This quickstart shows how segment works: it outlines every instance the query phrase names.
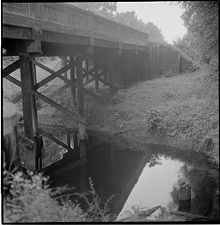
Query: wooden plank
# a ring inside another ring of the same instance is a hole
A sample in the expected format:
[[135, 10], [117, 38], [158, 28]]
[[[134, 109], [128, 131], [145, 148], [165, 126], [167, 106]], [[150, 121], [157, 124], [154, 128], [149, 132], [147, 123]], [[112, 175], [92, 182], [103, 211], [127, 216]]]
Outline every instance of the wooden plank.
[[74, 113], [57, 103], [45, 96], [38, 92], [34, 90], [31, 90], [32, 93], [36, 96], [37, 96], [44, 101], [50, 105], [54, 107], [60, 111], [67, 114], [72, 117], [75, 122], [78, 122], [80, 120], [79, 115]]
[[79, 109], [78, 107], [79, 113], [80, 115], [84, 115], [84, 101], [83, 86], [83, 82], [82, 65], [82, 59], [81, 57], [77, 57], [76, 60], [76, 71], [77, 87], [78, 104]]
[[[34, 139], [35, 144], [34, 148], [35, 154], [35, 170], [38, 171], [42, 170], [42, 162], [41, 147], [39, 131], [38, 124], [37, 107], [36, 102], [37, 96], [36, 98], [33, 94], [32, 97], [32, 119]], [[33, 88], [34, 84], [36, 84], [36, 68], [32, 59], [32, 61], [29, 62], [30, 68], [30, 73], [31, 89]]]
[[94, 64], [94, 72], [95, 84], [95, 88], [96, 92], [99, 92], [99, 84], [98, 69], [98, 64], [97, 59], [95, 59]]
[[32, 30], [29, 28], [20, 27], [16, 26], [5, 26], [4, 24], [3, 29], [3, 33], [2, 31], [3, 37], [3, 38], [18, 39], [30, 40], [33, 39], [32, 36]]
[[[70, 78], [72, 83], [74, 83], [74, 85], [76, 85], [75, 70], [75, 63], [74, 56], [71, 56], [70, 59]], [[71, 87], [71, 101], [72, 107], [76, 106], [77, 102], [76, 104], [76, 86], [72, 86]]]
[[92, 78], [88, 79], [85, 83], [84, 81], [83, 85], [86, 85], [94, 81], [95, 79], [96, 78]]
[[74, 144], [74, 150], [78, 150], [78, 141], [77, 132], [75, 132], [73, 136]]
[[49, 94], [49, 97], [51, 97], [61, 93], [61, 92], [70, 86], [72, 86], [68, 83], [65, 84], [65, 85], [59, 88], [53, 92]]
[[18, 69], [19, 69], [20, 65], [20, 60], [18, 60], [14, 62], [8, 66], [4, 69], [3, 69], [2, 73], [3, 71], [3, 78], [7, 77], [8, 75], [12, 73]]
[[87, 71], [83, 74], [83, 77], [86, 77], [90, 75], [93, 75], [94, 71], [95, 73], [95, 68], [92, 69]]
[[63, 147], [69, 151], [71, 151], [74, 149], [70, 148], [70, 147], [59, 140], [52, 135], [48, 133], [42, 129], [40, 128], [39, 130], [42, 135], [50, 139], [59, 145]]
[[[89, 69], [89, 61], [90, 60], [86, 59], [86, 73]], [[86, 75], [86, 79], [88, 82], [89, 77], [87, 72]]]
[[77, 132], [78, 130], [78, 128], [76, 127], [71, 126], [59, 125], [51, 124], [39, 123], [39, 127], [45, 129], [54, 130], [58, 130], [62, 133], [66, 133], [66, 132], [70, 133]]
[[109, 81], [109, 92], [110, 96], [113, 95], [114, 91], [113, 86], [113, 77], [114, 69], [113, 65], [114, 61], [114, 56], [112, 55], [110, 55], [109, 60], [109, 69], [108, 73]]
[[29, 55], [27, 54], [23, 54], [21, 55], [20, 56], [20, 62], [21, 78], [22, 98], [23, 113], [24, 123], [24, 128], [25, 136], [30, 139], [33, 139], [34, 134], [33, 131], [33, 126], [32, 121], [33, 114], [32, 109], [33, 103], [33, 99], [30, 91], [32, 86], [30, 76], [30, 72]]
[[179, 58], [179, 73], [182, 74], [182, 63], [183, 59], [182, 61], [182, 55], [180, 53]]
[[[54, 79], [58, 77], [59, 78], [67, 82], [69, 82], [71, 81], [65, 78], [66, 77], [61, 76], [62, 73], [67, 70], [70, 69], [70, 65], [67, 65], [67, 66], [57, 71], [56, 72], [48, 68], [47, 67], [47, 71], [53, 71], [53, 74], [52, 74], [38, 83], [38, 84], [35, 85], [36, 90], [37, 89], [41, 87], [49, 82]], [[38, 65], [40, 64], [35, 64]]]
[[[77, 88], [78, 106], [79, 115], [83, 118], [84, 118], [84, 92], [83, 83], [82, 64], [82, 57], [80, 56], [78, 57], [76, 57], [76, 70]], [[80, 159], [82, 159], [86, 157], [85, 141], [86, 137], [85, 126], [85, 120], [78, 122], [79, 133], [79, 137], [80, 143], [79, 142]]]
[[[67, 65], [67, 58], [68, 57], [64, 56], [62, 57], [61, 58], [61, 62], [62, 60], [61, 64], [61, 68], [64, 67], [68, 66]], [[65, 71], [64, 74], [63, 74], [66, 79], [67, 79], [67, 71]], [[65, 82], [65, 81], [64, 80], [64, 82]]]
[[67, 146], [70, 147], [71, 147], [70, 142], [70, 134], [68, 133], [65, 134], [66, 138]]
[[35, 60], [34, 61], [33, 60], [34, 64], [38, 66], [48, 72], [52, 74], [52, 73], [56, 72], [55, 71], [46, 66], [39, 62]]
[[16, 79], [13, 77], [9, 75], [6, 77], [4, 78], [10, 81], [16, 85], [20, 87], [21, 87], [21, 82]]
[[[45, 130], [46, 129], [54, 131], [52, 130], [56, 131], [59, 130], [59, 132], [64, 133], [74, 133], [78, 131], [78, 128], [77, 127], [62, 125], [53, 124], [39, 123], [39, 125], [38, 123], [39, 127]], [[20, 126], [24, 126], [24, 124], [20, 122], [17, 124]]]
[[99, 81], [103, 83], [104, 85], [109, 86], [109, 82], [105, 81], [105, 79], [99, 78]]
[[156, 57], [157, 63], [156, 61], [157, 65], [156, 63], [157, 66], [157, 70], [156, 68], [157, 73], [157, 77], [160, 77], [160, 45], [157, 45], [156, 48]]

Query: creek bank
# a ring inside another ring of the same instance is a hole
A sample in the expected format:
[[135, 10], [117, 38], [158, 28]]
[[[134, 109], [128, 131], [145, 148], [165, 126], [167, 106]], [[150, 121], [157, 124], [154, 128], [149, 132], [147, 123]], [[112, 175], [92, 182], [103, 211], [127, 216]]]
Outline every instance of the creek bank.
[[[217, 164], [219, 163], [219, 133], [218, 88], [215, 83], [209, 80], [206, 69], [196, 72], [168, 78], [162, 78], [140, 82], [127, 89], [119, 90], [112, 98], [108, 104], [103, 104], [98, 102], [91, 98], [87, 98], [85, 108], [88, 128], [91, 129], [106, 132], [110, 135], [114, 135], [125, 138], [130, 141], [129, 145], [134, 149], [140, 150], [144, 145], [150, 143], [159, 144], [176, 147], [180, 149], [192, 149], [196, 151], [201, 151], [206, 154], [210, 161]], [[139, 146], [133, 146], [133, 142]]]

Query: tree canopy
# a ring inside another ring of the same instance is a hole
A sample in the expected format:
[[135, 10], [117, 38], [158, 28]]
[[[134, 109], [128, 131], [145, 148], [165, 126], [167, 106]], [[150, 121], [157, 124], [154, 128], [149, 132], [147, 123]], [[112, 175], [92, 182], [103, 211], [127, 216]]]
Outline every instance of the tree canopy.
[[159, 28], [151, 22], [147, 23], [147, 24], [143, 22], [144, 21], [138, 19], [136, 14], [134, 11], [120, 12], [122, 13], [117, 12], [117, 2], [81, 2], [79, 3], [72, 3], [75, 5], [81, 8], [92, 11], [93, 12], [102, 16], [109, 18], [126, 25], [139, 30], [145, 32], [149, 33], [149, 40], [153, 42], [165, 42], [164, 38]]
[[93, 12], [102, 16], [107, 17], [111, 19], [113, 19], [113, 16], [117, 9], [117, 2], [81, 2], [77, 3], [72, 3], [76, 6], [85, 9], [85, 10], [89, 10]]
[[181, 5], [185, 10], [182, 16], [184, 23], [187, 28], [187, 34], [183, 38], [176, 41], [174, 45], [193, 57], [197, 61], [201, 63], [207, 63], [213, 67], [217, 68], [218, 62], [218, 5], [218, 1], [183, 1], [176, 3]]

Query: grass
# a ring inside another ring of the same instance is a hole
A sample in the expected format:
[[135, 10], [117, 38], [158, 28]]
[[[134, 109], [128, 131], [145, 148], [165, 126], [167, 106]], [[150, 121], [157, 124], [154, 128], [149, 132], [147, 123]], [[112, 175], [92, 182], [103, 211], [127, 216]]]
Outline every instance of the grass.
[[[208, 69], [204, 67], [200, 70], [193, 73], [184, 74], [166, 78], [162, 78], [140, 82], [127, 89], [118, 91], [112, 100], [112, 105], [106, 108], [95, 104], [97, 117], [93, 111], [92, 107], [88, 108], [88, 116], [93, 119], [88, 122], [90, 126], [114, 133], [121, 131], [121, 135], [131, 140], [137, 141], [141, 143], [155, 142], [161, 144], [171, 145], [176, 147], [193, 149], [197, 151], [203, 144], [207, 138], [212, 138], [214, 145], [213, 151], [208, 153], [213, 160], [218, 161], [219, 151], [219, 143], [218, 139], [219, 129], [219, 125], [218, 86], [218, 80], [213, 81], [209, 73]], [[106, 113], [106, 117], [100, 121], [98, 116]]]

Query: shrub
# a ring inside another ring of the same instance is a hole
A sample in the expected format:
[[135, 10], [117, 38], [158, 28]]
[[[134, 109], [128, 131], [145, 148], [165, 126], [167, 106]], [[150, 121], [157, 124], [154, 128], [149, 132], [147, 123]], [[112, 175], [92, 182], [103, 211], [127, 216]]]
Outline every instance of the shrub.
[[38, 222], [75, 222], [98, 221], [109, 221], [110, 217], [107, 211], [109, 200], [104, 204], [102, 203], [93, 187], [92, 181], [90, 180], [91, 191], [86, 194], [73, 194], [73, 195], [82, 197], [88, 205], [87, 210], [83, 210], [77, 202], [77, 204], [62, 195], [62, 192], [68, 190], [65, 188], [50, 189], [47, 183], [48, 179], [40, 174], [33, 174], [33, 172], [28, 172], [28, 177], [21, 172], [13, 173], [4, 170], [3, 177], [4, 192], [3, 197], [3, 206], [4, 210], [3, 221], [6, 223], [15, 223]]

